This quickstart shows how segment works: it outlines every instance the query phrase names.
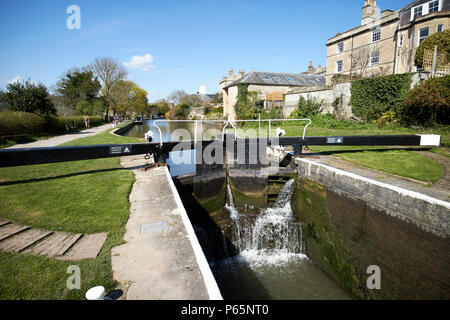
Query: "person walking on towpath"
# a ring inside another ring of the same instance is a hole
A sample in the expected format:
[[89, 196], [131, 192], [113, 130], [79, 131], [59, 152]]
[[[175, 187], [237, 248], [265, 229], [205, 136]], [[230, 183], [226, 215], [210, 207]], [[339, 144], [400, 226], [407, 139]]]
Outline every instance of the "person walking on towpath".
[[90, 120], [88, 115], [86, 113], [84, 116], [85, 126], [87, 130], [89, 128], [89, 124]]

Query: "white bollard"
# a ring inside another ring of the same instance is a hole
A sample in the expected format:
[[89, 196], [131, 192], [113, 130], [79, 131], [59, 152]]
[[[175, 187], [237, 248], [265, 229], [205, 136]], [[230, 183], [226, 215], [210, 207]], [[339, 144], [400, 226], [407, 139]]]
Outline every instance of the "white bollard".
[[105, 288], [102, 286], [98, 286], [90, 289], [86, 292], [85, 296], [87, 300], [104, 300], [104, 298]]

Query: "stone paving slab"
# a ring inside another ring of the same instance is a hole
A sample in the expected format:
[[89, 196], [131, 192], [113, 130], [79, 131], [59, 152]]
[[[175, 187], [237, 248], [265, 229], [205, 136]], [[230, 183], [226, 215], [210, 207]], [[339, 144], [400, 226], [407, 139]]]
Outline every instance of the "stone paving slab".
[[0, 227], [4, 226], [5, 225], [10, 223], [10, 221], [2, 219], [0, 219]]
[[36, 254], [48, 256], [52, 257], [61, 256], [69, 250], [79, 239], [83, 235], [79, 234], [74, 234], [62, 232], [55, 232], [43, 240], [32, 246], [24, 250], [23, 253]]
[[46, 237], [53, 233], [51, 231], [41, 230], [37, 229], [29, 229], [19, 233], [5, 240], [0, 242], [0, 249], [10, 252], [14, 252], [17, 253], [31, 246]]
[[27, 226], [21, 226], [14, 224], [10, 223], [0, 227], [0, 241], [4, 240], [16, 234], [26, 230], [31, 228]]
[[69, 260], [74, 261], [86, 259], [95, 259], [98, 255], [103, 246], [103, 245], [107, 238], [107, 233], [96, 233], [98, 234], [83, 235], [73, 246], [67, 253], [62, 256], [56, 259], [63, 260]]

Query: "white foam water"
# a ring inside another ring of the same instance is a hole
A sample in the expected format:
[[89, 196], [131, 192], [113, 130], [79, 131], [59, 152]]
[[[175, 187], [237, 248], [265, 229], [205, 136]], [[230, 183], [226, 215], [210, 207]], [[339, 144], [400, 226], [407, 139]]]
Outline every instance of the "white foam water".
[[247, 222], [234, 205], [234, 201], [229, 181], [227, 185], [228, 197], [228, 202], [225, 207], [229, 213], [236, 226], [235, 238], [231, 240], [240, 253], [235, 257], [227, 259], [220, 263], [235, 263], [242, 259], [253, 267], [257, 267], [263, 265], [276, 265], [286, 263], [290, 263], [294, 261], [307, 259], [303, 252], [301, 225], [294, 217], [291, 209], [290, 202], [294, 189], [294, 184], [295, 180], [291, 178], [282, 189], [273, 207], [262, 210], [260, 214], [252, 224]]

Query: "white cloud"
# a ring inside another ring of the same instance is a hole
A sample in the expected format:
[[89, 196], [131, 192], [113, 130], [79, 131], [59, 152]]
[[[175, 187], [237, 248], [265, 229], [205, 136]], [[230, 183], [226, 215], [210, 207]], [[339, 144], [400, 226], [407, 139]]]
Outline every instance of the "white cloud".
[[10, 80], [0, 81], [0, 87], [1, 89], [6, 88], [6, 87], [8, 84], [12, 84], [18, 82], [20, 82], [21, 79], [20, 76], [18, 76]]
[[18, 82], [20, 82], [20, 76], [18, 76], [6, 82], [9, 84], [12, 84]]
[[153, 60], [153, 56], [150, 54], [146, 54], [142, 56], [140, 56], [136, 55], [132, 57], [130, 61], [124, 63], [124, 65], [130, 68], [136, 69], [140, 69], [146, 71], [147, 71], [151, 68], [154, 68], [154, 65], [152, 64]]

